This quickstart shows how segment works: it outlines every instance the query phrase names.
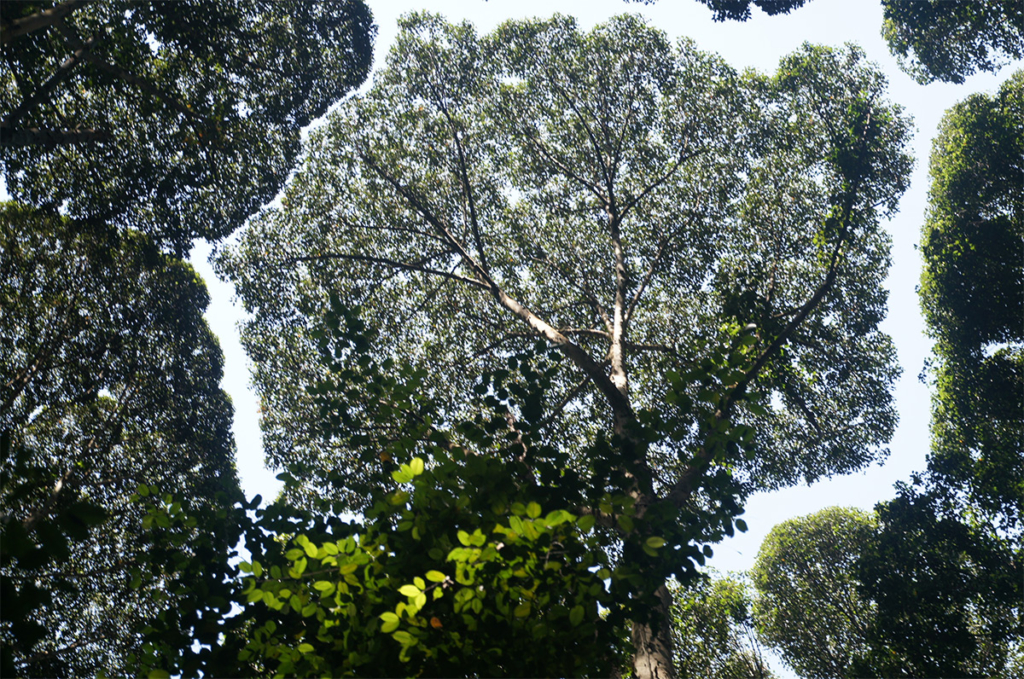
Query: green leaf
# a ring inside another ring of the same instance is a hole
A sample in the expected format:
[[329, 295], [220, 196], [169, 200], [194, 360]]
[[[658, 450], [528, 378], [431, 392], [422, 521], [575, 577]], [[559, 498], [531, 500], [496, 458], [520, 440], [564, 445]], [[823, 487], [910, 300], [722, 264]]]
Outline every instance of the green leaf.
[[298, 646], [298, 652], [305, 654], [314, 651], [314, 647], [308, 643], [303, 643]]
[[660, 548], [666, 544], [666, 541], [660, 537], [653, 536], [648, 538], [645, 542], [646, 545], [654, 549]]
[[424, 472], [424, 461], [420, 458], [413, 458], [410, 463], [409, 467], [411, 473], [413, 477], [420, 475]]
[[570, 614], [570, 621], [571, 625], [575, 627], [580, 625], [583, 620], [585, 616], [585, 611], [582, 605], [577, 605], [571, 609]]
[[457, 537], [460, 543], [464, 546], [471, 546], [471, 539], [469, 534], [466, 531], [460, 530], [457, 533]]
[[594, 527], [596, 520], [593, 515], [583, 515], [577, 521], [577, 526], [582, 532], [587, 533]]
[[418, 640], [408, 632], [402, 630], [393, 632], [392, 637], [397, 641], [404, 646], [413, 646], [417, 644]]
[[422, 592], [419, 588], [411, 584], [401, 586], [398, 591], [402, 594], [408, 597], [418, 597]]
[[516, 606], [513, 612], [513, 615], [518, 618], [521, 618], [529, 616], [531, 611], [531, 604], [527, 601]]
[[538, 503], [534, 502], [531, 502], [527, 505], [526, 510], [527, 514], [531, 519], [535, 519], [541, 515], [542, 509]]
[[439, 571], [431, 570], [426, 573], [426, 577], [428, 581], [439, 583], [444, 582], [446, 578], [445, 574]]

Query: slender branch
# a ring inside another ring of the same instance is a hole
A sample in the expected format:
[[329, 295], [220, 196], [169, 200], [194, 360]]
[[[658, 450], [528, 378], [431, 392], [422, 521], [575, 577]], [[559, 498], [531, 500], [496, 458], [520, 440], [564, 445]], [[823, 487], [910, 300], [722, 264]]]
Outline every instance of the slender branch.
[[666, 238], [661, 240], [658, 251], [655, 256], [642, 281], [629, 304], [625, 313], [625, 322], [628, 323], [631, 319], [641, 297], [655, 274], [660, 263], [667, 250], [668, 239]]
[[80, 144], [106, 141], [110, 139], [110, 134], [106, 131], [88, 128], [87, 129], [59, 130], [35, 128], [27, 128], [13, 129], [0, 122], [0, 146], [9, 147], [42, 146], [56, 146]]
[[533, 135], [527, 132], [525, 136], [527, 142], [535, 148], [547, 161], [555, 166], [560, 171], [567, 176], [582, 185], [594, 195], [603, 206], [607, 201], [597, 185], [579, 175], [570, 167], [561, 162], [552, 152], [547, 149], [546, 145]]
[[707, 149], [699, 149], [690, 153], [680, 153], [676, 161], [664, 174], [649, 185], [638, 195], [631, 199], [621, 210], [621, 216], [623, 217], [634, 207], [648, 195], [671, 178], [682, 165], [682, 164], [691, 159], [707, 152]]
[[544, 257], [529, 256], [529, 259], [538, 263], [543, 264], [551, 268], [561, 275], [569, 285], [573, 286], [583, 293], [585, 299], [592, 309], [602, 320], [605, 325], [609, 335], [612, 331], [612, 322], [589, 286], [585, 277], [573, 277], [559, 265], [551, 260], [546, 253], [542, 253]]
[[592, 380], [586, 375], [576, 386], [567, 393], [555, 408], [553, 408], [547, 417], [537, 424], [537, 429], [540, 429], [550, 424], [559, 416], [566, 406], [578, 397], [587, 384]]
[[614, 203], [611, 171], [605, 162], [602, 155], [600, 146], [589, 125], [586, 119], [579, 110], [574, 100], [559, 86], [554, 78], [552, 78], [552, 84], [556, 91], [564, 100], [583, 127], [584, 131], [594, 150], [595, 155], [595, 159], [603, 171], [605, 184], [609, 194], [604, 200], [606, 208], [612, 208]]
[[[490, 269], [483, 246], [477, 215], [475, 201], [469, 179], [465, 155], [458, 128], [446, 105], [439, 104], [439, 108], [448, 122], [451, 129], [458, 156], [459, 177], [468, 206], [469, 212], [469, 221], [481, 266], [489, 273]], [[439, 96], [432, 82], [429, 85], [440, 103], [444, 99]]]
[[419, 272], [439, 276], [466, 283], [488, 291], [491, 287], [486, 282], [459, 274], [431, 268], [416, 264], [399, 262], [384, 258], [360, 255], [337, 253], [327, 253], [318, 255], [292, 256], [280, 261], [281, 264], [337, 259], [347, 261], [355, 261], [379, 264], [393, 268]]

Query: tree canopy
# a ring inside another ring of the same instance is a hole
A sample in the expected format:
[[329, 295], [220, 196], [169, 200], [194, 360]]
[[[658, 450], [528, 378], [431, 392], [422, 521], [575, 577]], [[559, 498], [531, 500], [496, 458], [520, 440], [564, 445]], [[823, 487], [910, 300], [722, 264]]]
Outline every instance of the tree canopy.
[[754, 618], [760, 635], [769, 646], [778, 650], [783, 658], [800, 676], [815, 679], [846, 676], [851, 665], [866, 648], [867, 631], [873, 617], [871, 602], [859, 596], [854, 568], [861, 550], [872, 541], [877, 524], [875, 518], [868, 513], [852, 509], [829, 508], [810, 516], [789, 520], [773, 528], [761, 546], [751, 577], [758, 594], [754, 604]]
[[1020, 394], [1024, 392], [1024, 331], [1019, 320], [1024, 316], [1024, 271], [1020, 264], [1024, 256], [1024, 72], [1018, 70], [993, 96], [973, 95], [947, 112], [934, 143], [930, 169], [932, 182], [928, 215], [923, 230], [921, 250], [925, 265], [920, 290], [923, 312], [935, 345], [932, 369], [936, 390], [933, 403], [932, 446], [929, 468], [938, 483], [948, 488], [966, 489], [973, 504], [1000, 518], [999, 527], [1019, 535], [1024, 509], [1024, 427], [1020, 415]]
[[[889, 257], [879, 218], [894, 209], [910, 164], [903, 150], [908, 124], [884, 98], [884, 83], [857, 51], [807, 47], [783, 61], [776, 77], [738, 73], [685, 40], [674, 48], [663, 35], [626, 16], [582, 34], [570, 18], [508, 23], [483, 39], [471, 28], [422, 14], [404, 18], [398, 42], [368, 93], [348, 99], [311, 138], [305, 161], [277, 207], [257, 217], [220, 262], [252, 316], [242, 339], [255, 364], [270, 463], [300, 469], [304, 480], [290, 495], [308, 508], [331, 496], [340, 507], [365, 508], [365, 489], [380, 483], [382, 468], [358, 463], [341, 440], [324, 439], [308, 387], [325, 378], [317, 357], [316, 327], [333, 295], [382, 333], [373, 356], [407, 361], [422, 372], [422, 388], [450, 415], [473, 419], [468, 395], [509, 359], [540, 340], [565, 357], [535, 403], [509, 415], [569, 455], [563, 471], [589, 489], [581, 500], [596, 503], [605, 492], [622, 493], [652, 525], [676, 527], [664, 538], [681, 547], [722, 538], [744, 492], [856, 469], [881, 455], [895, 421], [888, 391], [896, 372], [891, 341], [876, 329], [886, 307], [880, 282]], [[634, 625], [638, 673], [669, 663], [664, 624], [656, 634]], [[383, 442], [401, 435], [397, 424], [370, 434]], [[341, 483], [324, 483], [340, 465], [347, 470]], [[658, 608], [667, 617], [667, 592]]]
[[299, 130], [324, 113], [329, 106], [364, 80], [370, 68], [374, 29], [369, 9], [359, 0], [316, 4], [299, 0], [183, 0], [175, 2], [128, 0], [75, 0], [36, 2], [4, 2], [0, 70], [0, 146], [8, 189], [17, 199], [37, 205], [61, 206], [71, 217], [94, 219], [151, 235], [161, 245], [185, 254], [196, 237], [216, 240], [232, 232], [245, 218], [278, 193], [300, 150]]
[[[129, 499], [140, 484], [155, 484], [198, 505], [215, 503], [218, 494], [237, 494], [231, 434], [231, 403], [219, 386], [222, 360], [219, 348], [202, 315], [208, 301], [205, 288], [190, 266], [163, 254], [144, 235], [94, 227], [57, 215], [8, 203], [0, 207], [0, 365], [0, 431], [3, 435], [2, 541], [4, 674], [81, 675], [103, 670], [131, 672], [126, 656], [137, 646], [142, 621], [174, 603], [159, 600], [173, 591], [159, 552], [150, 553], [143, 532], [144, 515]], [[213, 521], [191, 532], [216, 530]], [[142, 572], [158, 572], [142, 586]], [[137, 589], [127, 587], [138, 576]]]
[[672, 620], [677, 676], [690, 679], [720, 677], [724, 679], [769, 679], [775, 676], [766, 665], [752, 618], [752, 594], [747, 582], [732, 575], [720, 576], [709, 568], [710, 573], [685, 586], [675, 583], [670, 589], [673, 595]]
[[[892, 53], [899, 59], [901, 68], [922, 83], [938, 80], [958, 83], [978, 71], [996, 71], [1009, 59], [1024, 58], [1024, 9], [1018, 0], [881, 0], [884, 14], [882, 32]], [[751, 7], [755, 6], [769, 15], [785, 14], [803, 6], [810, 0], [698, 0], [714, 12], [715, 21], [737, 20], [746, 22], [751, 16]]]

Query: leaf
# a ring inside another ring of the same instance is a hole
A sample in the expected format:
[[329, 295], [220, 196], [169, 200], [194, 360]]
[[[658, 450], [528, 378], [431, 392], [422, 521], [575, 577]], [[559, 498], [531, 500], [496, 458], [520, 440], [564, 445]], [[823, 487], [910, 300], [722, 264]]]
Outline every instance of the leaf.
[[593, 515], [583, 515], [577, 521], [577, 526], [582, 532], [587, 533], [594, 527], [596, 520]]
[[527, 514], [531, 519], [535, 519], [541, 515], [542, 509], [538, 503], [534, 502], [531, 502], [527, 505], [526, 510]]
[[401, 586], [398, 591], [402, 594], [408, 597], [418, 597], [422, 593], [421, 590], [414, 585], [410, 584]]
[[426, 577], [428, 581], [439, 583], [444, 582], [446, 578], [445, 574], [439, 571], [431, 570], [426, 573]]
[[529, 602], [525, 602], [518, 605], [514, 608], [513, 615], [517, 618], [521, 618], [529, 616], [531, 611], [531, 605]]
[[584, 619], [585, 613], [583, 606], [577, 605], [571, 609], [570, 614], [570, 621], [571, 625], [575, 627], [579, 625]]
[[420, 458], [413, 458], [410, 463], [409, 468], [412, 476], [416, 476], [421, 475], [424, 471], [424, 461]]
[[471, 546], [471, 540], [470, 536], [467, 532], [463, 530], [459, 530], [457, 533], [457, 537], [460, 543], [464, 546]]
[[304, 654], [313, 652], [314, 648], [311, 644], [307, 643], [303, 643], [298, 646], [298, 651]]
[[418, 577], [414, 577], [413, 584], [420, 590], [426, 589], [426, 583], [422, 578]]
[[666, 541], [660, 537], [653, 536], [648, 538], [645, 542], [646, 545], [654, 549], [660, 548], [666, 544]]

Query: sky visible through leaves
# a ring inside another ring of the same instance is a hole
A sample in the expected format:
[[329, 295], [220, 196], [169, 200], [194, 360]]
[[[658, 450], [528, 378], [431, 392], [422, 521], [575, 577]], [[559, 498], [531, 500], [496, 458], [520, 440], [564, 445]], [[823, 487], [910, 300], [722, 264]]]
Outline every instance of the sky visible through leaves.
[[[971, 77], [962, 85], [939, 83], [921, 86], [898, 69], [881, 36], [882, 8], [877, 0], [814, 0], [790, 15], [767, 17], [757, 9], [748, 23], [713, 23], [711, 12], [702, 4], [685, 0], [662, 0], [652, 5], [626, 3], [621, 0], [560, 1], [556, 0], [433, 0], [428, 8], [454, 22], [470, 20], [482, 35], [509, 18], [547, 17], [556, 12], [576, 17], [582, 31], [623, 12], [639, 13], [673, 40], [685, 36], [695, 40], [699, 49], [718, 53], [735, 68], [774, 72], [781, 57], [797, 49], [805, 41], [835, 46], [856, 42], [889, 78], [889, 99], [904, 106], [915, 122], [916, 134], [911, 147], [917, 160], [910, 188], [902, 199], [899, 213], [886, 226], [893, 239], [893, 265], [888, 278], [889, 316], [881, 327], [894, 338], [903, 372], [895, 393], [900, 420], [887, 463], [850, 476], [753, 496], [743, 516], [750, 530], [717, 546], [710, 565], [721, 571], [749, 570], [764, 536], [779, 522], [836, 505], [872, 509], [876, 502], [893, 498], [893, 484], [924, 468], [929, 445], [929, 389], [917, 379], [930, 352], [916, 292], [922, 264], [917, 249], [928, 191], [928, 160], [934, 135], [944, 110], [975, 92], [992, 93], [1022, 63], [1011, 63], [995, 75], [986, 73]], [[212, 247], [202, 242], [192, 250], [191, 261], [207, 282], [213, 300], [206, 316], [225, 353], [225, 388], [234, 400], [239, 473], [246, 496], [274, 497], [280, 484], [264, 466], [258, 423], [258, 403], [248, 388], [248, 365], [238, 339], [237, 325], [243, 312], [232, 304], [232, 287], [216, 278], [206, 260]], [[402, 13], [425, 8], [423, 3], [394, 0], [369, 1], [379, 30], [373, 56], [377, 65], [382, 64], [396, 34], [396, 20]]]

